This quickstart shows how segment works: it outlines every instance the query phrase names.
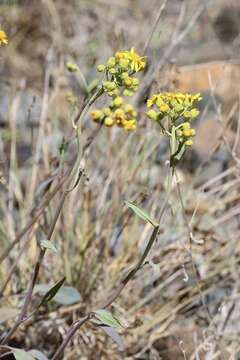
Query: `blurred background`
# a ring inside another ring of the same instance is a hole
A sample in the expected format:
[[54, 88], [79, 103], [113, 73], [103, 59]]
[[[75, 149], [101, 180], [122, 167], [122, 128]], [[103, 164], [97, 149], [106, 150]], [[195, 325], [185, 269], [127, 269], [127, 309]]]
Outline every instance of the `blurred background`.
[[[137, 132], [126, 133], [120, 129], [97, 128], [87, 115], [83, 131], [84, 144], [92, 143], [86, 149], [83, 163], [86, 175], [78, 187], [68, 197], [55, 230], [53, 240], [59, 253], [47, 252], [38, 280], [38, 286], [55, 282], [65, 275], [67, 284], [72, 292], [72, 300], [53, 302], [25, 324], [14, 334], [10, 345], [27, 349], [38, 348], [50, 358], [60, 344], [70, 324], [105, 299], [122, 274], [143, 252], [151, 231], [150, 225], [135, 217], [124, 205], [124, 200], [134, 201], [156, 218], [166, 193], [166, 161], [168, 157], [167, 145], [158, 128], [145, 117], [146, 98], [159, 91], [201, 92], [200, 115], [195, 122], [197, 133], [193, 148], [187, 152], [178, 170], [185, 209], [184, 215], [179, 203], [176, 185], [173, 189], [159, 238], [151, 252], [148, 262], [127, 287], [111, 308], [122, 320], [126, 327], [123, 333], [124, 350], [120, 349], [111, 339], [90, 324], [81, 328], [67, 348], [63, 359], [240, 359], [239, 266], [240, 205], [239, 200], [240, 128], [239, 103], [240, 63], [240, 0], [68, 0], [0, 0], [0, 28], [8, 33], [9, 45], [0, 47], [0, 240], [1, 255], [8, 248], [41, 207], [42, 202], [52, 190], [77, 154], [76, 144], [70, 141], [63, 162], [60, 156], [61, 146], [73, 136], [68, 99], [69, 94], [74, 97], [80, 109], [86, 95], [86, 89], [94, 88], [100, 78], [95, 67], [117, 51], [133, 48], [147, 56], [147, 66], [140, 78], [142, 85], [132, 101], [140, 114]], [[38, 242], [44, 238], [60, 196], [61, 190], [43, 211], [37, 222], [25, 232], [1, 264], [0, 273], [1, 308], [19, 308], [38, 252]], [[0, 321], [1, 333], [13, 325], [12, 312]], [[65, 67], [66, 61], [75, 61], [81, 72], [70, 74]], [[192, 245], [189, 249], [189, 229], [186, 225], [186, 219], [190, 225]]]

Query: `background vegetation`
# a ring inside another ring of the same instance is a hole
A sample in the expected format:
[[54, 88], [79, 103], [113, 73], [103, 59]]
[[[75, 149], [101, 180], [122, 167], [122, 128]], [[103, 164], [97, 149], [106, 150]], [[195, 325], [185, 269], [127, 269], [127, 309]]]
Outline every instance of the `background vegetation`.
[[[120, 129], [100, 127], [92, 122], [89, 115], [85, 118], [83, 132], [84, 156], [81, 163], [84, 173], [77, 187], [68, 194], [52, 236], [53, 248], [46, 251], [34, 292], [32, 310], [38, 305], [49, 284], [54, 284], [66, 277], [63, 287], [54, 299], [43, 306], [17, 329], [7, 345], [27, 350], [38, 349], [50, 359], [64, 340], [71, 325], [107, 300], [121, 277], [139, 258], [143, 252], [152, 230], [151, 224], [140, 219], [124, 205], [124, 200], [132, 201], [146, 210], [153, 218], [157, 218], [165, 198], [168, 151], [167, 143], [159, 130], [145, 115], [146, 98], [160, 91], [202, 92], [203, 100], [200, 104], [201, 114], [195, 122], [197, 134], [193, 147], [184, 157], [178, 168], [183, 204], [179, 200], [178, 185], [174, 184], [158, 237], [145, 264], [108, 309], [120, 320], [123, 327], [120, 331], [122, 340], [114, 341], [91, 322], [84, 324], [71, 339], [65, 350], [63, 359], [238, 359], [240, 355], [239, 330], [239, 237], [240, 233], [239, 178], [239, 95], [240, 63], [239, 58], [240, 10], [239, 1], [229, 1], [175, 0], [90, 0], [40, 0], [1, 0], [0, 5], [0, 27], [8, 33], [9, 45], [0, 47], [0, 166], [1, 173], [0, 196], [0, 300], [0, 334], [3, 339], [16, 322], [38, 255], [40, 242], [48, 238], [55, 212], [63, 195], [63, 184], [77, 153], [69, 103], [69, 93], [74, 97], [80, 110], [88, 92], [94, 88], [99, 78], [95, 67], [117, 51], [134, 47], [140, 53], [146, 52], [148, 64], [141, 78], [141, 87], [132, 100], [139, 112], [138, 130], [128, 133]], [[65, 67], [66, 61], [74, 61], [81, 71], [69, 73]], [[2, 348], [2, 357], [12, 359], [13, 355], [3, 355], [6, 350]], [[99, 106], [104, 105], [104, 100], [100, 100]]]

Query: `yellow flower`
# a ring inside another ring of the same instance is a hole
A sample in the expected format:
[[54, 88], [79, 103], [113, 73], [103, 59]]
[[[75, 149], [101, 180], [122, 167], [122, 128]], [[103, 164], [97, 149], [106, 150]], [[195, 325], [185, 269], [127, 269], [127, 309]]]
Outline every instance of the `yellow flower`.
[[184, 129], [183, 132], [183, 136], [188, 137], [192, 136], [191, 135], [191, 129]]
[[114, 118], [118, 121], [123, 121], [125, 119], [125, 115], [123, 110], [122, 109], [119, 109], [115, 110], [114, 114]]
[[152, 120], [157, 120], [157, 118], [158, 114], [152, 109], [150, 109], [150, 110], [146, 112], [146, 114], [148, 117], [149, 118]]
[[110, 117], [106, 117], [104, 121], [104, 124], [109, 127], [113, 126], [114, 122], [114, 120]]
[[146, 64], [145, 61], [145, 57], [140, 57], [139, 54], [136, 53], [133, 47], [132, 46], [131, 50], [126, 52], [126, 57], [130, 60], [131, 64], [131, 70], [136, 72], [140, 71], [144, 69]]
[[181, 124], [181, 126], [184, 130], [189, 129], [190, 129], [190, 123], [189, 122], [185, 122]]
[[159, 110], [162, 112], [167, 112], [169, 110], [169, 106], [167, 104], [163, 104], [159, 106]]
[[99, 64], [97, 67], [97, 71], [100, 72], [104, 72], [105, 70], [105, 65], [103, 64]]
[[7, 45], [8, 43], [8, 39], [6, 34], [5, 31], [1, 30], [0, 31], [0, 45], [4, 44]]
[[191, 140], [187, 140], [187, 142], [186, 140], [184, 144], [187, 146], [192, 146], [193, 145], [193, 141]]
[[[135, 72], [138, 72], [144, 69], [146, 64], [145, 59], [145, 57], [140, 57], [140, 55], [139, 54], [135, 52], [134, 48], [132, 47], [130, 51], [118, 51], [115, 55], [116, 58], [121, 61], [124, 59], [129, 60], [131, 70]], [[121, 62], [121, 64], [124, 64], [125, 66], [125, 63]], [[120, 62], [118, 63], [120, 64]]]
[[147, 100], [147, 107], [150, 107], [154, 105], [158, 99], [159, 97], [160, 96], [156, 94], [152, 96], [152, 98]]
[[79, 69], [78, 65], [77, 64], [70, 61], [69, 60], [66, 64], [66, 67], [68, 71], [72, 73], [78, 71]]
[[101, 119], [99, 118], [101, 118], [103, 114], [101, 110], [94, 110], [91, 112], [91, 116], [94, 121], [97, 121]]
[[129, 131], [135, 130], [136, 128], [136, 121], [135, 119], [131, 119], [131, 120], [124, 121], [123, 126], [124, 130]]
[[132, 115], [134, 111], [134, 110], [133, 106], [130, 104], [126, 104], [124, 108], [124, 111], [128, 114]]
[[113, 100], [113, 105], [116, 107], [120, 107], [123, 103], [123, 98], [119, 96], [117, 97]]

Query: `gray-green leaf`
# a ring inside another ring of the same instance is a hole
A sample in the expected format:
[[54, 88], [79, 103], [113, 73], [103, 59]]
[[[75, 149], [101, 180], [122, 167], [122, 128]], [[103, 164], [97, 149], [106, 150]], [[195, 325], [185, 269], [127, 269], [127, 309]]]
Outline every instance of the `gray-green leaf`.
[[[52, 300], [60, 304], [65, 305], [70, 305], [76, 303], [77, 303], [81, 300], [81, 296], [77, 289], [74, 288], [70, 286], [64, 286], [62, 287], [61, 287]], [[44, 295], [50, 290], [51, 286], [52, 285], [44, 284], [38, 284], [37, 286], [36, 284], [34, 291], [39, 294]]]
[[40, 245], [43, 249], [44, 248], [51, 250], [56, 253], [58, 252], [57, 248], [55, 246], [51, 241], [47, 240], [42, 240], [40, 241]]
[[148, 222], [154, 227], [158, 227], [158, 224], [156, 220], [151, 217], [150, 216], [146, 211], [132, 203], [126, 200], [125, 201], [126, 205], [138, 216], [144, 220]]
[[117, 329], [122, 329], [122, 326], [119, 320], [115, 317], [109, 312], [108, 311], [103, 309], [99, 309], [99, 310], [94, 311], [94, 313], [97, 319], [98, 319], [104, 324]]
[[20, 349], [12, 349], [13, 354], [16, 360], [34, 360], [34, 356], [33, 358], [32, 355], [25, 351]]
[[39, 307], [46, 304], [47, 303], [52, 299], [53, 299], [63, 284], [65, 280], [65, 277], [59, 281], [46, 292], [44, 296], [39, 305]]

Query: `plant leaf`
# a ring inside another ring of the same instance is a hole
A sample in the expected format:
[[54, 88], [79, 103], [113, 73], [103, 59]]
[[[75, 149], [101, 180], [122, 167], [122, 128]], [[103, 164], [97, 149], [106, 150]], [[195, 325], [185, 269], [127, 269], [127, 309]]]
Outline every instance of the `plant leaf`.
[[16, 360], [34, 360], [34, 357], [33, 359], [32, 355], [25, 351], [20, 349], [13, 349], [12, 347], [12, 352]]
[[65, 280], [65, 277], [59, 281], [52, 287], [46, 292], [38, 307], [39, 307], [46, 304], [47, 303], [52, 299], [53, 299], [63, 284]]
[[40, 245], [43, 249], [44, 248], [51, 250], [56, 253], [58, 252], [57, 248], [55, 246], [51, 241], [47, 240], [42, 240], [40, 241]]
[[6, 307], [2, 307], [4, 308], [0, 308], [0, 324], [15, 317], [19, 314], [19, 309]]
[[174, 156], [176, 160], [177, 159], [179, 161], [183, 155], [185, 151], [185, 145], [183, 145], [178, 153]]
[[132, 203], [126, 200], [125, 199], [125, 204], [138, 216], [148, 222], [154, 227], [158, 227], [158, 224], [156, 220], [150, 217], [150, 216], [146, 211]]
[[94, 313], [97, 319], [98, 319], [104, 324], [111, 327], [118, 329], [122, 329], [122, 326], [119, 320], [115, 317], [109, 312], [108, 311], [103, 309], [99, 309], [99, 310], [94, 311]]
[[118, 346], [120, 351], [124, 351], [124, 344], [122, 338], [116, 330], [115, 328], [108, 326], [103, 326], [99, 325], [100, 328], [115, 342]]
[[[77, 289], [74, 288], [70, 286], [62, 286], [53, 298], [52, 300], [60, 304], [65, 305], [70, 305], [78, 302], [81, 300], [81, 296]], [[35, 286], [34, 292], [39, 294], [44, 295], [51, 289], [51, 285], [45, 284], [39, 284]]]
[[40, 360], [48, 360], [48, 359], [43, 353], [38, 350], [33, 349], [27, 352], [32, 355], [35, 359]]

